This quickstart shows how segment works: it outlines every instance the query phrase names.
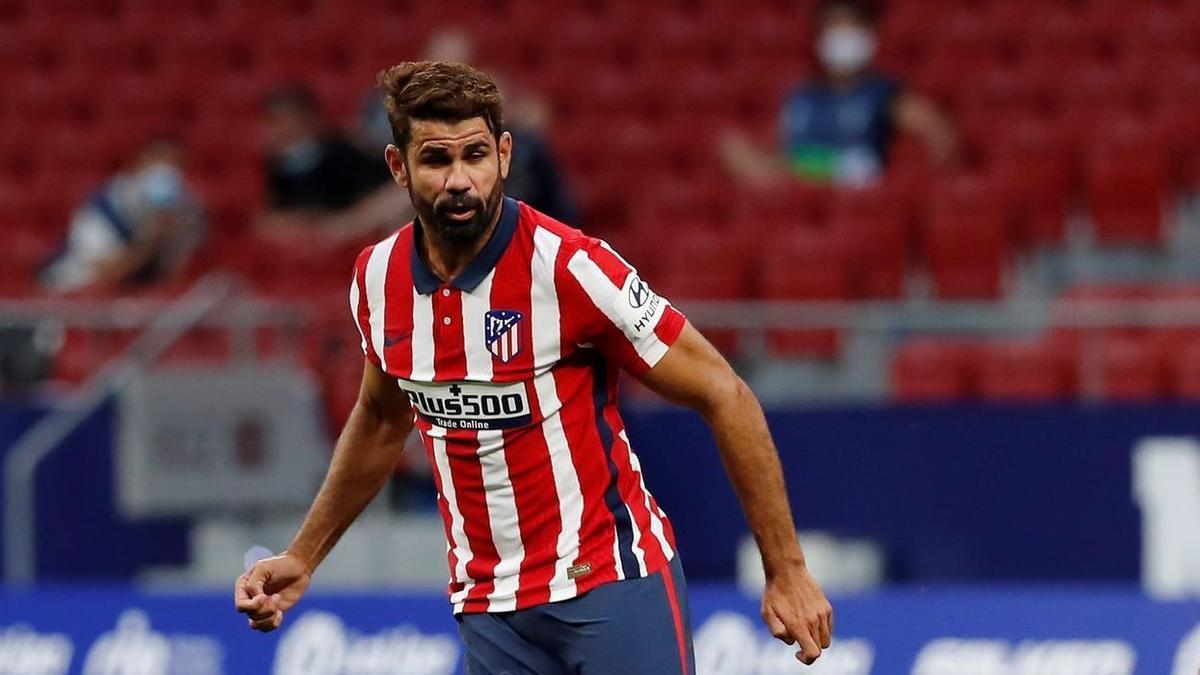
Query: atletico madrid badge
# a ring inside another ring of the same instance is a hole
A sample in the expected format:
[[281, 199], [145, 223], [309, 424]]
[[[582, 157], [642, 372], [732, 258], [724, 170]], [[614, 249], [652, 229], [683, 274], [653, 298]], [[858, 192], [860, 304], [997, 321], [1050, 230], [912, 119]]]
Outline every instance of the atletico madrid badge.
[[488, 350], [506, 364], [520, 351], [520, 330], [523, 317], [522, 313], [514, 310], [491, 310], [486, 313], [484, 318], [485, 326], [485, 340]]

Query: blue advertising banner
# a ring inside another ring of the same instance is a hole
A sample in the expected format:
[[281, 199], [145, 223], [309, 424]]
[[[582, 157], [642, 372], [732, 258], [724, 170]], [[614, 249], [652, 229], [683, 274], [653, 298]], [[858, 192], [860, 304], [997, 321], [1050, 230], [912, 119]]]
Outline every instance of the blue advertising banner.
[[[1166, 603], [1150, 601], [1132, 589], [1068, 590], [953, 588], [898, 590], [835, 599], [837, 639], [815, 667], [807, 669], [794, 660], [793, 649], [771, 638], [759, 623], [757, 601], [730, 588], [703, 586], [691, 590], [691, 604], [699, 675], [771, 675], [789, 673], [838, 675], [1196, 675], [1200, 670], [1200, 602]], [[230, 674], [323, 675], [448, 675], [461, 672], [461, 649], [454, 620], [440, 594], [311, 594], [290, 614], [282, 629], [268, 636], [251, 631], [224, 593], [147, 594], [116, 588], [79, 587], [28, 591], [0, 590], [0, 675], [209, 675]]]

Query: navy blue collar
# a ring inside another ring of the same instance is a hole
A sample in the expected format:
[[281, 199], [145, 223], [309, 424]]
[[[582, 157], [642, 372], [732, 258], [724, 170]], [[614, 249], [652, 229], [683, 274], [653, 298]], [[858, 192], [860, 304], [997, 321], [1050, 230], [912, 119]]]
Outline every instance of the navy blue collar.
[[[515, 233], [519, 214], [519, 207], [516, 201], [508, 197], [503, 197], [499, 220], [488, 242], [470, 262], [464, 271], [450, 281], [450, 285], [467, 292], [473, 291], [487, 276], [494, 268], [507, 248]], [[411, 257], [411, 273], [415, 289], [422, 295], [430, 295], [443, 283], [429, 268], [420, 253], [420, 237], [422, 233], [419, 218], [415, 218], [413, 225], [414, 230]]]

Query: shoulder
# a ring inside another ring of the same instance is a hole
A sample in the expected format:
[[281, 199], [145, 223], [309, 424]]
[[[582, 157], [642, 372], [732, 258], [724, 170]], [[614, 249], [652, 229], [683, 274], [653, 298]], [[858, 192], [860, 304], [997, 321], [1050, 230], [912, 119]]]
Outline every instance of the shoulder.
[[888, 74], [878, 71], [870, 71], [865, 76], [863, 87], [885, 96], [890, 96], [899, 92], [901, 88], [900, 82]]
[[816, 80], [809, 79], [795, 84], [789, 91], [784, 100], [785, 107], [789, 107], [802, 104], [806, 104], [825, 95], [827, 88], [824, 84]]
[[612, 252], [611, 248], [602, 240], [586, 233], [580, 229], [564, 223], [536, 210], [522, 202], [522, 221], [533, 230], [535, 240], [552, 240], [558, 252], [558, 259], [561, 265], [565, 265], [581, 251], [591, 258], [598, 251]]

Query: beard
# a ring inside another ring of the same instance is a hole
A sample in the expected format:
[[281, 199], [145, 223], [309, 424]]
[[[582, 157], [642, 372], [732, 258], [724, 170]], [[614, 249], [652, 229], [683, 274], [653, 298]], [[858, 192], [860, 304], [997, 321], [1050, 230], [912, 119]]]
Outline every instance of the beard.
[[[463, 245], [472, 243], [479, 239], [489, 227], [501, 205], [503, 193], [502, 180], [498, 180], [485, 202], [474, 196], [466, 194], [448, 196], [440, 200], [431, 202], [418, 197], [410, 186], [409, 193], [411, 201], [423, 227], [434, 233], [434, 236], [448, 243]], [[453, 218], [454, 214], [465, 213], [474, 210], [470, 218], [464, 220]]]

